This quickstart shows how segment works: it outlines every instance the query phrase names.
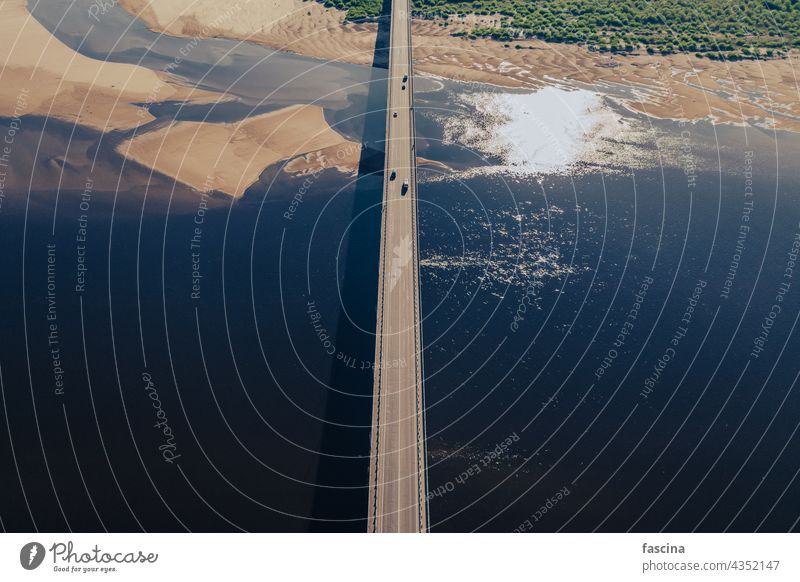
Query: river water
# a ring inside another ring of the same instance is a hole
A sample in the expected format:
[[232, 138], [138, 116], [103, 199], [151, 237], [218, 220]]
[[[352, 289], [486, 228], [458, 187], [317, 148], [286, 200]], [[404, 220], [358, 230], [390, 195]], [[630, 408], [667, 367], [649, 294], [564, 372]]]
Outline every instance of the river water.
[[[433, 531], [716, 531], [797, 530], [800, 461], [797, 322], [800, 306], [794, 261], [800, 230], [798, 136], [760, 127], [657, 121], [629, 113], [610, 90], [555, 86], [533, 94], [427, 78], [416, 84], [418, 154], [437, 163], [420, 165], [420, 233], [431, 522]], [[157, 178], [150, 188], [71, 188], [57, 192], [57, 183], [8, 196], [2, 208], [2, 397], [9, 430], [0, 450], [8, 479], [0, 513], [7, 530], [92, 531], [364, 531], [366, 507], [385, 83], [384, 69], [317, 61], [244, 43], [204, 38], [175, 71], [188, 82], [234, 95], [238, 101], [226, 105], [152, 108], [159, 119], [230, 121], [292, 103], [318, 102], [335, 129], [366, 144], [357, 178], [330, 170], [311, 180], [269, 168], [238, 203], [217, 195], [207, 199]], [[35, 17], [67, 44], [92, 57], [164, 69], [188, 41], [154, 34], [116, 7], [92, 27], [86, 0], [69, 5], [49, 0], [30, 3]], [[110, 153], [112, 140], [81, 130], [73, 138], [99, 159], [96, 171], [120, 174], [133, 185], [139, 172]], [[26, 120], [27, 139], [44, 144], [27, 163], [36, 168], [45, 151], [57, 153], [71, 127], [51, 120]]]

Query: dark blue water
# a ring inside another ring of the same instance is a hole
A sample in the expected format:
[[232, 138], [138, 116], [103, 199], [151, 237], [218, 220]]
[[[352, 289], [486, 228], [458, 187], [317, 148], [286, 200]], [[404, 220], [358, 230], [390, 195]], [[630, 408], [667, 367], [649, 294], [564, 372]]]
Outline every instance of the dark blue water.
[[[182, 73], [211, 87], [231, 87], [242, 101], [220, 109], [152, 109], [159, 116], [228, 120], [297, 100], [312, 101], [337, 86], [341, 90], [325, 103], [327, 118], [346, 134], [368, 142], [357, 178], [331, 171], [309, 182], [269, 168], [241, 201], [199, 195], [129, 164], [122, 166], [106, 139], [82, 129], [67, 147], [71, 125], [27, 118], [15, 152], [15, 169], [41, 178], [7, 193], [0, 210], [2, 419], [0, 519], [5, 530], [78, 531], [364, 531], [365, 522], [381, 169], [382, 71], [336, 64], [312, 85], [290, 85], [264, 99], [284, 76], [319, 66], [316, 61], [276, 53], [248, 45], [210, 39]], [[439, 170], [421, 169], [420, 213], [431, 524], [434, 531], [722, 531], [797, 530], [800, 397], [796, 388], [800, 296], [790, 252], [800, 229], [798, 137], [761, 129], [692, 125], [691, 144], [704, 167], [690, 181], [680, 164], [642, 170], [596, 169], [544, 177], [484, 176], [436, 181]], [[129, 19], [118, 9], [88, 36], [87, 53], [161, 69], [184, 41], [153, 35], [138, 24], [114, 47]], [[441, 112], [461, 86], [448, 83], [445, 90], [418, 95], [419, 155], [460, 167], [484, 165], [476, 154], [442, 142]], [[48, 159], [66, 153], [78, 168], [57, 194]], [[60, 36], [72, 45], [86, 34], [86, 16], [70, 11]], [[52, 25], [64, 14], [42, 2], [41, 20]], [[680, 139], [679, 124], [657, 123], [658, 135]], [[85, 152], [98, 152], [95, 169], [87, 174]], [[256, 62], [258, 74], [231, 81]], [[235, 52], [222, 65], [210, 66], [227, 49]]]
[[[796, 389], [800, 297], [795, 280], [800, 217], [795, 137], [754, 129], [717, 127], [715, 136], [724, 147], [717, 171], [700, 171], [691, 184], [682, 168], [544, 178], [538, 184], [496, 179], [424, 185], [423, 248], [434, 258], [426, 271], [423, 301], [428, 313], [425, 325], [432, 524], [435, 530], [548, 531], [739, 531], [796, 529], [800, 506], [797, 501], [799, 395]], [[715, 137], [710, 126], [692, 127], [694, 147]], [[446, 213], [457, 218], [450, 228], [441, 228]], [[717, 152], [698, 150], [696, 155], [713, 159]], [[665, 124], [662, 131], [680, 133], [679, 127]], [[441, 256], [456, 257], [442, 268]]]

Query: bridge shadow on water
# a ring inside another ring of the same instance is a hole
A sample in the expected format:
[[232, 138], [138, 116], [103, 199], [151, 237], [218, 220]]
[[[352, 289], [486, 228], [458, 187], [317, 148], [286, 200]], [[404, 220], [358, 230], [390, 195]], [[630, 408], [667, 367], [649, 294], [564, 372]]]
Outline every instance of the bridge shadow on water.
[[374, 359], [378, 280], [386, 118], [387, 79], [391, 0], [383, 0], [362, 121], [361, 136], [362, 149], [353, 193], [351, 218], [346, 245], [337, 260], [339, 273], [343, 274], [340, 283], [341, 309], [335, 337], [336, 352], [344, 357], [334, 360], [325, 413], [325, 426], [323, 430], [312, 515], [311, 531], [367, 531], [367, 518], [373, 375], [369, 365]]

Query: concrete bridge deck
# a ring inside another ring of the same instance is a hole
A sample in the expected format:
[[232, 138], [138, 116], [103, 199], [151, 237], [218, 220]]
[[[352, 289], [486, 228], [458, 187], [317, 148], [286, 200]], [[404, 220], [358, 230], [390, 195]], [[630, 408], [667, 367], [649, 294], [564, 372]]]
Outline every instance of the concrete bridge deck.
[[369, 508], [369, 532], [424, 532], [428, 530], [425, 433], [417, 223], [416, 166], [410, 7], [408, 0], [392, 0], [389, 57], [389, 87], [387, 103], [387, 131], [378, 296]]

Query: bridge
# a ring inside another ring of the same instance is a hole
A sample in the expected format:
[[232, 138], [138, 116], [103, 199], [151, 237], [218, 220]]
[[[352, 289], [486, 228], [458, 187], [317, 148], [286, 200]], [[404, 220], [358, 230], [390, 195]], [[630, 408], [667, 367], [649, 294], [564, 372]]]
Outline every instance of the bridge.
[[415, 136], [413, 101], [413, 75], [409, 0], [392, 0], [389, 53], [389, 83], [387, 103], [387, 133], [382, 214], [375, 364], [368, 520], [369, 532], [426, 532], [428, 528], [426, 443], [418, 257]]

